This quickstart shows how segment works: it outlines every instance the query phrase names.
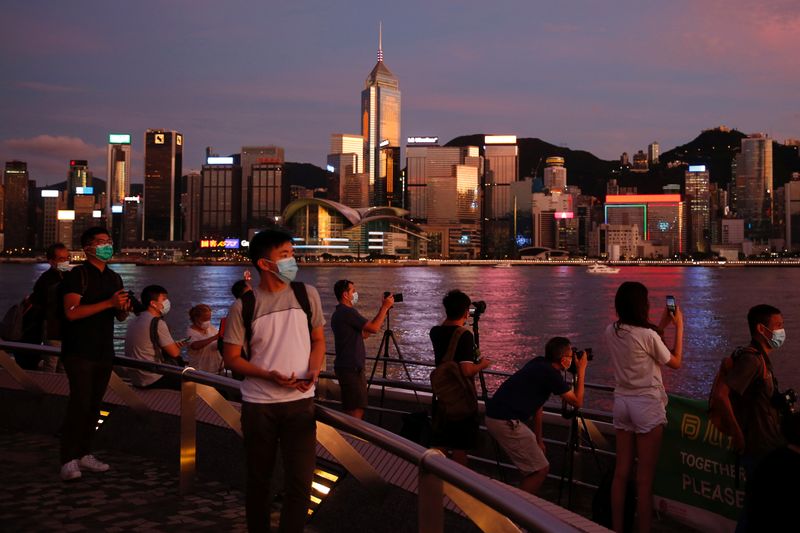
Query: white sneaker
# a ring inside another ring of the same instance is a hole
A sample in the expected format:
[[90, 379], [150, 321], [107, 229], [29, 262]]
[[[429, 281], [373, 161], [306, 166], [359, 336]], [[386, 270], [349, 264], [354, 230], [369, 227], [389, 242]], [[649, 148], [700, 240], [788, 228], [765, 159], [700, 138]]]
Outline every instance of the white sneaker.
[[93, 455], [89, 454], [84, 456], [80, 459], [79, 464], [80, 468], [84, 469], [91, 472], [104, 472], [110, 469], [109, 465], [98, 460]]
[[68, 481], [77, 479], [81, 478], [82, 475], [78, 461], [74, 459], [62, 465], [60, 472], [60, 476], [63, 481]]

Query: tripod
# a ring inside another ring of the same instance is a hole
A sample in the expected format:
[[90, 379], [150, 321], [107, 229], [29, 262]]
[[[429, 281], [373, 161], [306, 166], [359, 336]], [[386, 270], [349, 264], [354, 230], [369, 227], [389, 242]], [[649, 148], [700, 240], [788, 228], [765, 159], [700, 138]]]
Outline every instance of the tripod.
[[[475, 346], [480, 355], [480, 338], [479, 323], [482, 313], [479, 308], [476, 308], [472, 318], [473, 318], [472, 327]], [[499, 477], [504, 483], [506, 480], [505, 473], [502, 467], [500, 459], [500, 448], [498, 442], [494, 439], [490, 437], [494, 447], [496, 463]], [[485, 406], [488, 399], [488, 392], [485, 381], [485, 376], [483, 370], [478, 373], [481, 390], [481, 398], [484, 402]]]
[[568, 410], [566, 402], [562, 402], [562, 416], [570, 421], [563, 466], [559, 485], [559, 489], [557, 502], [560, 506], [565, 481], [568, 483], [567, 495], [567, 508], [571, 510], [574, 479], [575, 453], [579, 451], [583, 441], [584, 446], [588, 444], [597, 467], [598, 473], [602, 472], [602, 469], [596, 446], [589, 431], [587, 423], [580, 410], [576, 409]]
[[[387, 364], [390, 358], [389, 352], [390, 348], [390, 344], [394, 346], [399, 361], [409, 382], [413, 383], [411, 376], [393, 332], [391, 328], [391, 309], [387, 310], [386, 327], [376, 354], [367, 384], [367, 391], [371, 388], [379, 361], [382, 359], [382, 373], [381, 375], [384, 380], [387, 378]], [[385, 397], [385, 385], [381, 385], [380, 405], [383, 409]], [[418, 406], [422, 406], [421, 405], [416, 389], [412, 389]], [[379, 411], [379, 426], [382, 422], [382, 411]]]

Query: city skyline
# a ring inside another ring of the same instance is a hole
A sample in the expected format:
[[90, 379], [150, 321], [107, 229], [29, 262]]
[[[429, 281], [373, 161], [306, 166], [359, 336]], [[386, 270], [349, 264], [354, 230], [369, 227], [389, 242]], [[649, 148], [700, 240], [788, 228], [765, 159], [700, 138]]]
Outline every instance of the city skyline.
[[[601, 5], [549, 6], [546, 14], [526, 3], [507, 3], [487, 10], [485, 4], [467, 3], [457, 9], [424, 4], [425, 19], [418, 16], [423, 5], [413, 2], [381, 9], [371, 5], [346, 13], [321, 3], [287, 6], [232, 2], [224, 12], [213, 11], [211, 2], [172, 2], [116, 6], [113, 12], [100, 12], [93, 1], [51, 5], [43, 19], [29, 3], [11, 2], [3, 8], [12, 25], [0, 38], [7, 53], [0, 60], [7, 81], [1, 84], [0, 158], [27, 160], [31, 177], [43, 185], [65, 180], [70, 159], [87, 159], [94, 175], [105, 178], [106, 139], [109, 132], [133, 134], [132, 180], [142, 182], [144, 130], [157, 127], [184, 132], [187, 142], [184, 169], [200, 169], [206, 145], [223, 155], [247, 145], [274, 144], [285, 147], [287, 160], [324, 165], [331, 133], [360, 131], [358, 91], [373, 61], [382, 19], [384, 55], [403, 84], [403, 135], [437, 135], [444, 140], [472, 133], [509, 133], [585, 150], [609, 160], [658, 140], [664, 152], [704, 130], [724, 123], [747, 133], [763, 130], [777, 139], [800, 136], [795, 124], [800, 116], [796, 97], [800, 76], [792, 66], [800, 35], [800, 18], [789, 2], [692, 4], [684, 2], [647, 6], [625, 1], [610, 10]], [[268, 32], [250, 31], [267, 20], [281, 21]], [[151, 17], [152, 6], [159, 6], [160, 17]], [[125, 18], [125, 29], [115, 21]]]

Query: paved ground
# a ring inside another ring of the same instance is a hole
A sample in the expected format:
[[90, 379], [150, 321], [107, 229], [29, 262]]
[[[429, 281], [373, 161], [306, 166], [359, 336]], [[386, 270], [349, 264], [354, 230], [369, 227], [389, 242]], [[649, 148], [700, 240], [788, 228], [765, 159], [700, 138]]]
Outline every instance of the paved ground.
[[136, 456], [99, 450], [97, 456], [113, 467], [107, 473], [85, 473], [80, 480], [64, 483], [59, 478], [58, 439], [46, 436], [15, 433], [0, 436], [0, 531], [104, 531], [108, 532], [245, 531], [244, 495], [217, 482], [199, 482], [193, 495], [182, 498], [178, 496], [177, 471], [171, 471], [159, 463]]

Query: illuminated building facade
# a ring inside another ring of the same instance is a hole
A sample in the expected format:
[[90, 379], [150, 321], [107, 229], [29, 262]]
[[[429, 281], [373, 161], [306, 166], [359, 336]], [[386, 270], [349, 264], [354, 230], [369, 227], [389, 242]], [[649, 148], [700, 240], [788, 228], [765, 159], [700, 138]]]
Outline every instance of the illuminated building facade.
[[424, 254], [426, 241], [422, 228], [406, 220], [407, 211], [393, 207], [378, 207], [362, 209], [354, 209], [333, 201], [317, 198], [303, 198], [290, 203], [284, 213], [284, 225], [290, 229], [295, 239], [295, 255], [318, 256], [324, 254], [339, 256], [366, 257], [367, 255], [418, 258]]
[[365, 171], [368, 175], [371, 202], [382, 199], [375, 196], [376, 182], [388, 166], [382, 159], [392, 154], [381, 149], [389, 147], [397, 148], [401, 147], [401, 96], [398, 79], [386, 66], [383, 60], [382, 35], [379, 36], [378, 60], [365, 82], [365, 88], [361, 94], [361, 120]]
[[532, 193], [532, 245], [537, 248], [542, 247], [556, 249], [568, 249], [568, 235], [573, 234], [577, 235], [576, 231], [577, 227], [574, 217], [574, 199], [572, 195], [560, 192], [548, 192], [544, 193]]
[[784, 188], [785, 204], [785, 245], [786, 249], [792, 252], [800, 251], [800, 176], [795, 174], [790, 182], [786, 183]]
[[356, 205], [352, 205], [344, 201], [345, 193], [344, 188], [350, 176], [364, 173], [364, 137], [359, 135], [343, 134], [331, 134], [330, 151], [327, 157], [327, 169], [330, 174], [329, 189], [329, 199], [343, 203], [351, 207], [367, 207], [368, 203]]
[[564, 165], [565, 161], [563, 157], [553, 156], [555, 157], [548, 157], [545, 161], [545, 167], [543, 173], [544, 187], [552, 191], [564, 191], [567, 186], [567, 170]]
[[143, 236], [144, 240], [167, 241], [179, 240], [183, 233], [179, 202], [181, 195], [179, 179], [182, 175], [183, 134], [170, 130], [148, 129], [145, 133], [144, 203]]
[[651, 195], [607, 195], [605, 209], [605, 223], [617, 225], [636, 225], [640, 230], [642, 239], [650, 242], [655, 245], [666, 246], [670, 255], [684, 253], [686, 249], [686, 241], [684, 217], [684, 204], [679, 194], [655, 194]]
[[685, 200], [688, 213], [687, 219], [688, 251], [706, 253], [710, 251], [711, 237], [711, 197], [709, 183], [709, 173], [704, 165], [690, 165], [685, 174]]
[[5, 163], [4, 178], [3, 218], [4, 236], [4, 246], [6, 250], [12, 250], [30, 246], [28, 236], [28, 184], [29, 176], [26, 162], [20, 161], [10, 161]]
[[242, 169], [241, 186], [242, 193], [239, 197], [241, 203], [242, 235], [249, 235], [269, 225], [274, 224], [288, 202], [288, 190], [284, 182], [284, 149], [276, 146], [251, 147], [242, 147], [241, 154], [241, 165]]
[[649, 165], [653, 165], [659, 163], [660, 153], [660, 146], [658, 142], [654, 142], [648, 145], [648, 151], [647, 156]]
[[484, 169], [482, 186], [483, 196], [482, 208], [483, 212], [483, 255], [487, 257], [507, 257], [513, 254], [516, 248], [512, 231], [512, 217], [513, 205], [510, 185], [518, 180], [518, 149], [516, 135], [491, 135], [484, 138]]
[[125, 197], [130, 195], [130, 177], [132, 156], [131, 147], [131, 135], [127, 134], [109, 134], [109, 140], [107, 148], [107, 187], [108, 209], [110, 211], [112, 205], [122, 205]]
[[[207, 163], [202, 168], [200, 182], [200, 196], [199, 200], [200, 208], [198, 224], [200, 239], [224, 239], [237, 236], [241, 228], [241, 193], [242, 169], [238, 162], [238, 157], [207, 157]], [[260, 165], [256, 164], [253, 168], [254, 176], [258, 176]], [[260, 188], [253, 191], [263, 193]]]
[[767, 242], [771, 235], [772, 219], [773, 179], [773, 167], [772, 140], [766, 134], [753, 134], [741, 140], [741, 152], [736, 156], [735, 167], [736, 210], [738, 215], [745, 220], [745, 234], [747, 238], [757, 242]]

